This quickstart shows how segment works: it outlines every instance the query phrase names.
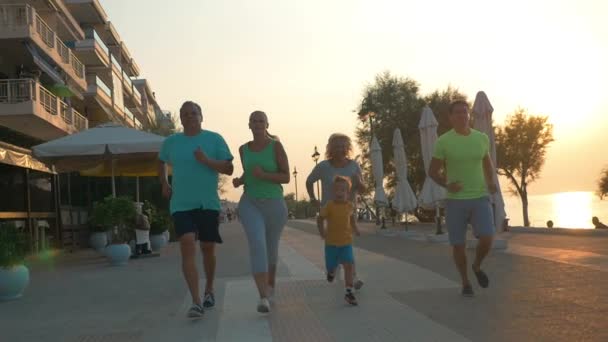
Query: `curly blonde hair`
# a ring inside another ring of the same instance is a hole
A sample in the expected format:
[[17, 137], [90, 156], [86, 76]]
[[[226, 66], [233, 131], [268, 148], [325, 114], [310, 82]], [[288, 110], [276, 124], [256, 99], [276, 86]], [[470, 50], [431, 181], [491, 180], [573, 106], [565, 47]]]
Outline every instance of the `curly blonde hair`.
[[346, 159], [352, 159], [353, 149], [352, 141], [350, 137], [344, 134], [340, 133], [334, 133], [329, 137], [325, 153], [325, 157], [328, 161], [334, 158], [332, 154], [332, 146], [338, 142], [342, 140], [346, 142]]

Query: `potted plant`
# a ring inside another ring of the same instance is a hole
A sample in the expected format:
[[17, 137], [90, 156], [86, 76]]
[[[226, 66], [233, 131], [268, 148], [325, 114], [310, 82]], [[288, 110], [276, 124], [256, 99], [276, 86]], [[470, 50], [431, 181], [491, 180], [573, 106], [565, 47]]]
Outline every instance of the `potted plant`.
[[154, 251], [159, 251], [161, 247], [167, 244], [167, 241], [164, 233], [168, 227], [168, 223], [166, 218], [166, 214], [156, 208], [153, 204], [148, 201], [144, 202], [143, 210], [148, 216], [150, 223], [150, 237], [151, 249]]
[[25, 234], [12, 223], [0, 223], [0, 300], [9, 300], [16, 299], [22, 296], [23, 292], [29, 283], [29, 269], [23, 264], [29, 248], [28, 240]]
[[173, 227], [172, 222], [171, 215], [165, 210], [160, 210], [156, 207], [150, 201], [145, 201], [143, 208], [150, 220], [151, 226], [153, 226], [151, 233], [155, 235], [160, 234], [164, 235], [164, 240], [162, 246], [167, 245], [171, 240], [171, 232]]
[[153, 217], [151, 221], [151, 241], [153, 250], [158, 250], [162, 247], [166, 245], [168, 242], [165, 232], [167, 231], [171, 222], [169, 217], [167, 213], [163, 211], [157, 211]]
[[150, 246], [149, 246], [152, 251], [159, 251], [163, 244], [162, 238], [159, 234], [158, 229], [155, 222], [157, 214], [157, 209], [155, 205], [148, 201], [144, 201], [143, 208], [143, 212], [148, 218], [150, 225], [150, 230], [149, 234]]
[[107, 233], [112, 231], [112, 224], [110, 220], [111, 213], [110, 211], [110, 207], [106, 201], [102, 201], [94, 203], [93, 209], [89, 217], [89, 227], [92, 232], [89, 239], [90, 246], [100, 252], [103, 252], [108, 243], [112, 235]]
[[112, 265], [126, 265], [131, 255], [131, 247], [127, 244], [133, 229], [131, 225], [135, 221], [136, 211], [133, 201], [127, 197], [105, 197], [103, 206], [107, 206], [107, 215], [104, 220], [112, 229], [112, 238], [109, 245], [105, 249], [105, 255], [109, 258]]

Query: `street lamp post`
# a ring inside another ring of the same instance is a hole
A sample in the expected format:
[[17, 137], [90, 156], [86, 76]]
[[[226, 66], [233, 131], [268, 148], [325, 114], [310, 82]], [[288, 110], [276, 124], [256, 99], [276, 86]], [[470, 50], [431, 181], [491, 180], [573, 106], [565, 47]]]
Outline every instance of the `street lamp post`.
[[295, 188], [295, 200], [297, 204], [298, 199], [298, 195], [297, 180], [297, 175], [298, 173], [295, 166], [294, 167], [293, 173]]
[[[370, 127], [370, 160], [371, 158], [371, 145], [373, 140], [374, 132], [373, 120], [376, 115], [376, 113], [372, 111], [373, 112], [369, 112], [367, 116], [368, 116]], [[374, 203], [376, 215], [376, 225], [380, 225], [381, 221], [379, 215], [379, 209], [377, 203]], [[376, 181], [378, 180], [373, 180]]]
[[369, 112], [367, 116], [368, 116], [370, 127], [370, 146], [373, 139], [374, 134], [373, 119], [375, 116], [376, 115], [375, 112]]
[[[320, 155], [318, 152], [317, 146], [314, 147], [314, 152], [311, 157], [315, 163], [315, 167], [318, 163], [318, 162]], [[321, 201], [320, 194], [319, 181], [317, 181], [317, 200]]]

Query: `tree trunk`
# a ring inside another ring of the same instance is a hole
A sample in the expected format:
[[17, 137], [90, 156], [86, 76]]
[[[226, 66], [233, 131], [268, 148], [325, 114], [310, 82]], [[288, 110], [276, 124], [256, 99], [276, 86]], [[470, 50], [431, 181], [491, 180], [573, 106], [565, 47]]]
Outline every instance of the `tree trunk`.
[[530, 226], [528, 211], [528, 201], [527, 192], [524, 192], [521, 194], [522, 204], [523, 218], [525, 228]]

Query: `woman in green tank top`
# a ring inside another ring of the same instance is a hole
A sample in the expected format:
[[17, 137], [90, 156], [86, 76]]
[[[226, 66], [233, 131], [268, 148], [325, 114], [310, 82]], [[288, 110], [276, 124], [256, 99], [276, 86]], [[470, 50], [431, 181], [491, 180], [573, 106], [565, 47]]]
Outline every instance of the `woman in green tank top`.
[[238, 213], [240, 220], [248, 239], [252, 272], [257, 286], [260, 298], [257, 308], [257, 312], [266, 313], [270, 311], [269, 299], [271, 299], [274, 291], [280, 235], [287, 220], [287, 209], [283, 196], [282, 184], [289, 184], [290, 178], [288, 159], [285, 150], [277, 138], [268, 133], [268, 120], [266, 114], [260, 111], [255, 111], [249, 117], [249, 127], [253, 134], [253, 140], [241, 146], [239, 150], [244, 173], [241, 177], [233, 179], [235, 189], [244, 184], [244, 192], [239, 202]]

